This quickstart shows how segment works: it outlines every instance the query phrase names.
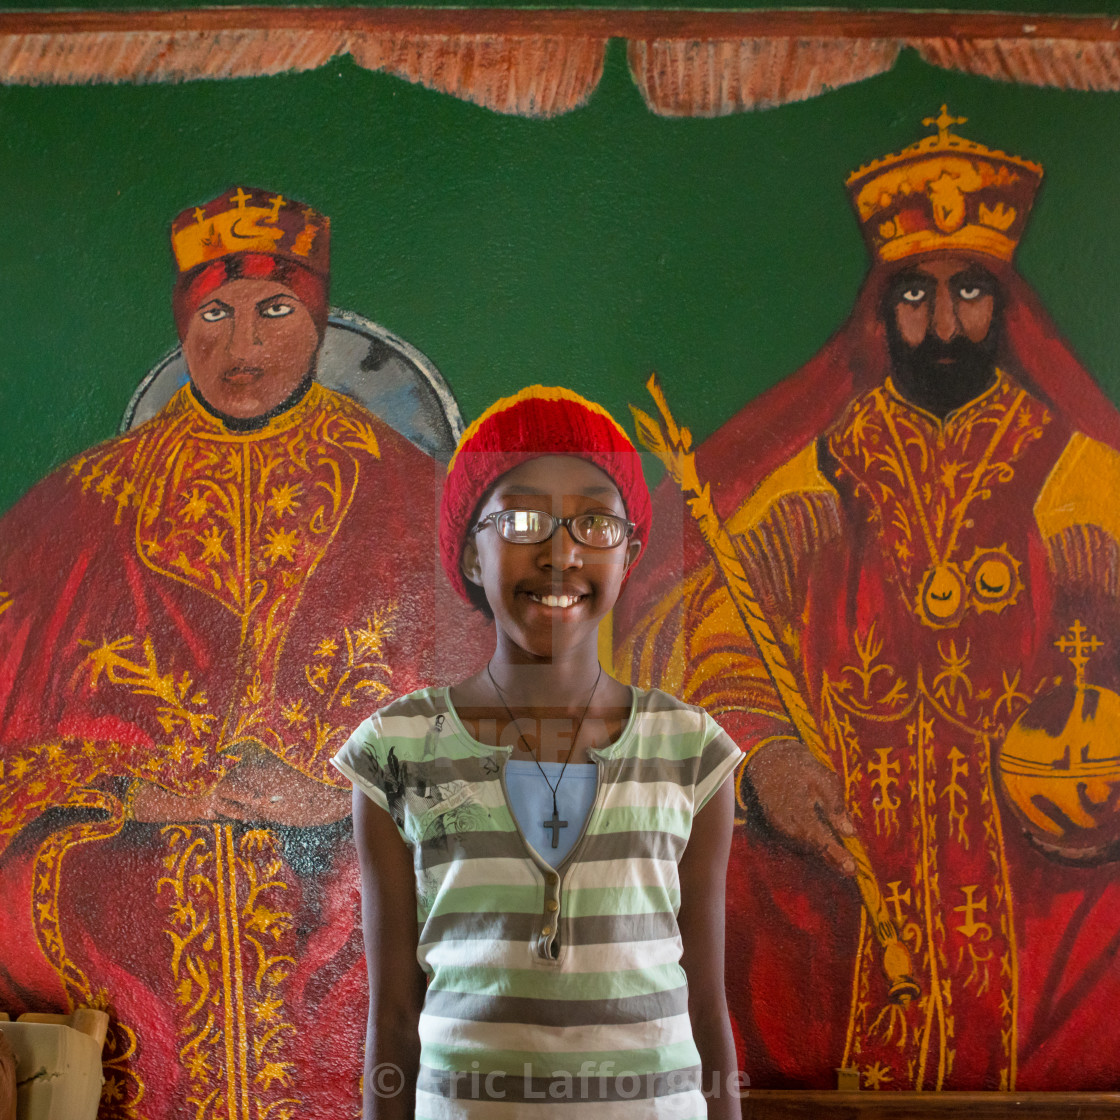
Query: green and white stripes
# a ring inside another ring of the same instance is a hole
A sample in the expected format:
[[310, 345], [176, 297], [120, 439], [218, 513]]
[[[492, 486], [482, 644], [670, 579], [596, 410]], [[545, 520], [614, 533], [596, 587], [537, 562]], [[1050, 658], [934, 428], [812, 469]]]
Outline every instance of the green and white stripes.
[[427, 689], [405, 696], [364, 722], [332, 761], [394, 819], [414, 858], [420, 928], [418, 961], [430, 980], [420, 1023], [421, 1068], [417, 1092], [417, 1117], [540, 1120], [573, 1116], [572, 1105], [580, 1105], [580, 1120], [624, 1120], [705, 1117], [698, 1055], [692, 1038], [676, 917], [680, 896], [678, 867], [695, 815], [737, 764], [742, 753], [705, 713], [657, 691], [633, 690], [632, 714], [618, 741], [590, 754], [598, 767], [597, 792], [583, 833], [566, 859], [554, 870], [525, 841], [508, 806], [502, 772], [511, 748], [491, 748], [469, 738], [443, 689]]

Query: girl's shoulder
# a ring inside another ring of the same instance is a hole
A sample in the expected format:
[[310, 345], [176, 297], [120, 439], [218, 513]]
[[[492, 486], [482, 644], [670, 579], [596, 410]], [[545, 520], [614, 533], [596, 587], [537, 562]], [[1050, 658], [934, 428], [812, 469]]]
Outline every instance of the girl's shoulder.
[[402, 744], [412, 741], [423, 742], [431, 737], [433, 729], [441, 730], [448, 714], [447, 688], [427, 687], [407, 694], [376, 710], [359, 724], [336, 756], [336, 760], [347, 761], [363, 753], [376, 757], [380, 752], [380, 745], [387, 742]]
[[449, 709], [447, 687], [425, 687], [399, 697], [388, 704], [376, 710], [369, 719], [383, 726], [390, 726], [394, 724], [407, 724], [418, 720], [427, 721], [434, 719], [441, 715], [446, 716]]
[[670, 760], [681, 767], [693, 789], [696, 811], [703, 807], [745, 755], [739, 747], [704, 708], [687, 703], [661, 690], [635, 688], [635, 733], [630, 751], [636, 756]]
[[454, 766], [455, 760], [473, 753], [469, 743], [464, 744], [459, 725], [453, 717], [446, 687], [423, 688], [398, 698], [374, 712], [357, 727], [331, 760], [332, 764], [384, 807], [391, 793], [409, 783], [423, 785], [428, 783], [432, 773]]
[[709, 714], [701, 707], [687, 703], [668, 693], [656, 688], [642, 688], [634, 687], [634, 713], [639, 734], [655, 731], [660, 734], [711, 732], [718, 726]]
[[633, 738], [640, 742], [654, 740], [661, 744], [660, 749], [676, 754], [704, 753], [714, 748], [719, 753], [740, 753], [738, 748], [714, 718], [703, 707], [687, 703], [672, 695], [659, 689], [647, 689], [634, 687]]

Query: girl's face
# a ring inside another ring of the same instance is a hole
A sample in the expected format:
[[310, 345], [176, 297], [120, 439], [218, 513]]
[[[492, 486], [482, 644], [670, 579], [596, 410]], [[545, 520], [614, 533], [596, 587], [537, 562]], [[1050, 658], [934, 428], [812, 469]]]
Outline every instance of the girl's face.
[[[639, 555], [641, 543], [628, 537], [611, 549], [595, 548], [574, 540], [567, 526], [558, 527], [551, 538], [538, 544], [518, 544], [503, 540], [492, 521], [469, 536], [461, 563], [467, 579], [483, 588], [498, 629], [499, 645], [505, 642], [537, 659], [553, 659], [597, 640], [598, 624], [616, 602], [626, 572]], [[590, 462], [571, 455], [551, 455], [527, 461], [500, 478], [477, 514], [479, 519], [503, 510], [539, 510], [559, 518], [598, 513], [627, 517], [620, 493], [608, 475]]]

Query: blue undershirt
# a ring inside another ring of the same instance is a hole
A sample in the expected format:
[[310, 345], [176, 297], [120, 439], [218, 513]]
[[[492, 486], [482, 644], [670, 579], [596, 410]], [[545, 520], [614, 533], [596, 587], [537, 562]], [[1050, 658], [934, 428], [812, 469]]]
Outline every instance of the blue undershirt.
[[[511, 807], [524, 836], [541, 857], [554, 868], [568, 854], [582, 830], [592, 807], [596, 790], [597, 766], [593, 763], [568, 765], [565, 770], [562, 763], [542, 762], [543, 776], [535, 760], [511, 759], [505, 763], [505, 782]], [[556, 804], [561, 821], [566, 821], [567, 825], [558, 829], [558, 847], [552, 847], [552, 829], [544, 826], [545, 821], [551, 820], [553, 809], [553, 796], [548, 783], [557, 789]]]

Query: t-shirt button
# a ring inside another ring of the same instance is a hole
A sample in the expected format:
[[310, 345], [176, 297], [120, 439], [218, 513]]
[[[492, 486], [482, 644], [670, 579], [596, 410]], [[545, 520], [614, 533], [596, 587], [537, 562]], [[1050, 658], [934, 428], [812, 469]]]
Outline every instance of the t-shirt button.
[[551, 926], [543, 926], [541, 932], [543, 936], [547, 936], [551, 935], [552, 931]]
[[546, 910], [551, 911], [556, 911], [558, 908], [558, 902], [554, 899], [549, 898], [545, 902], [545, 906]]

